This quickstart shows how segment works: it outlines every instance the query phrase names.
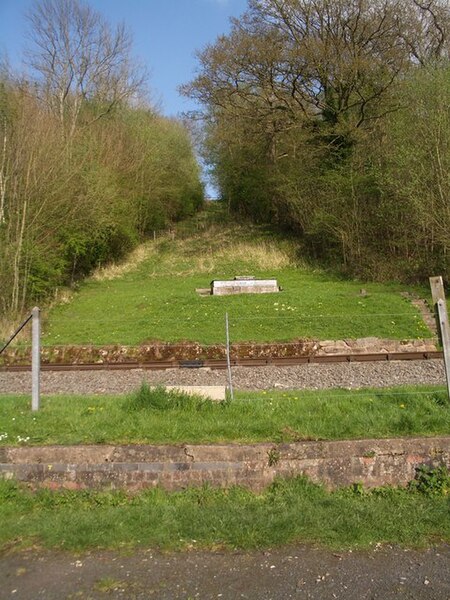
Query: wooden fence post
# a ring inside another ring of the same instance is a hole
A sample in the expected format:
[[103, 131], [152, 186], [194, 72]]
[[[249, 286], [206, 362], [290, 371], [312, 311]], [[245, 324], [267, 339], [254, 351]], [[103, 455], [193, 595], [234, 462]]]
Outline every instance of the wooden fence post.
[[438, 331], [440, 335], [440, 341], [443, 348], [445, 369], [449, 401], [450, 399], [450, 331], [447, 307], [446, 302], [443, 281], [441, 276], [429, 277], [433, 301], [438, 327]]

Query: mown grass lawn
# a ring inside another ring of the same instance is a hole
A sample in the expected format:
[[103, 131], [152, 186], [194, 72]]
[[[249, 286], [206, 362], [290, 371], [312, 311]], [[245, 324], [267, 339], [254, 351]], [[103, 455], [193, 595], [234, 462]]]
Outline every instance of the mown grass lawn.
[[[294, 244], [278, 241], [255, 228], [249, 230], [236, 227], [214, 228], [205, 233], [197, 233], [186, 239], [166, 239], [147, 243], [122, 266], [105, 269], [81, 285], [68, 302], [58, 304], [45, 314], [43, 344], [115, 344], [133, 345], [155, 340], [173, 342], [187, 340], [206, 344], [223, 343], [225, 339], [225, 313], [229, 312], [231, 341], [288, 341], [300, 338], [329, 339], [355, 338], [372, 336], [398, 339], [431, 337], [417, 310], [400, 293], [405, 287], [342, 280], [306, 266], [298, 260]], [[247, 295], [221, 297], [197, 295], [195, 289], [208, 287], [211, 280], [249, 274], [261, 278], [276, 277], [283, 290], [279, 294]]]
[[234, 402], [215, 403], [192, 397], [168, 393], [161, 389], [151, 391], [145, 388], [127, 396], [47, 396], [42, 398], [41, 410], [31, 413], [29, 396], [0, 395], [0, 445], [15, 445], [115, 443], [156, 443], [160, 444], [237, 442], [246, 443], [269, 441], [277, 442], [316, 439], [338, 440], [342, 439], [445, 435], [450, 434], [450, 406], [444, 388], [397, 388], [386, 390], [347, 391], [343, 390], [238, 393]]

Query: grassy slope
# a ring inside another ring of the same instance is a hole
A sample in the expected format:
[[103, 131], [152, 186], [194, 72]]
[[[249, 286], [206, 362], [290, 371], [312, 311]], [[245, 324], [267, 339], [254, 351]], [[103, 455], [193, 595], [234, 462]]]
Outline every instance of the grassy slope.
[[[224, 342], [224, 315], [229, 312], [232, 341], [288, 341], [298, 338], [337, 339], [373, 336], [397, 339], [429, 337], [430, 333], [422, 321], [418, 312], [399, 293], [404, 287], [332, 279], [328, 274], [301, 265], [296, 257], [296, 250], [292, 243], [278, 241], [260, 229], [234, 225], [215, 225], [202, 232], [195, 232], [186, 239], [165, 239], [148, 243], [131, 256], [129, 262], [116, 268], [106, 269], [84, 283], [68, 302], [59, 304], [51, 310], [44, 324], [44, 344], [106, 344], [115, 343], [133, 345], [152, 340], [173, 341], [188, 340], [209, 344]], [[207, 287], [213, 278], [230, 278], [238, 274], [250, 274], [260, 277], [276, 276], [283, 289], [281, 294], [251, 295], [224, 297], [200, 297], [194, 289]], [[367, 291], [366, 297], [359, 294], [362, 287]]]
[[42, 398], [42, 410], [31, 414], [29, 397], [1, 395], [0, 410], [0, 445], [106, 443], [211, 443], [226, 442], [293, 441], [307, 439], [339, 439], [447, 435], [450, 429], [450, 408], [443, 388], [399, 388], [391, 390], [297, 392], [239, 393], [234, 402], [222, 404], [207, 403], [192, 399], [171, 406], [165, 404], [164, 399], [144, 397], [137, 394], [126, 397], [99, 396], [83, 397], [55, 396]]

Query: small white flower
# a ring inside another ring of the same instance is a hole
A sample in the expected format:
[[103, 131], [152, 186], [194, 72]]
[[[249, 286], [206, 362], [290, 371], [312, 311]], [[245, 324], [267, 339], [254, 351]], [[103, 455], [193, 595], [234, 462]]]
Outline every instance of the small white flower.
[[17, 437], [17, 442], [22, 443], [27, 443], [30, 439], [30, 437], [21, 437], [20, 435], [18, 436]]

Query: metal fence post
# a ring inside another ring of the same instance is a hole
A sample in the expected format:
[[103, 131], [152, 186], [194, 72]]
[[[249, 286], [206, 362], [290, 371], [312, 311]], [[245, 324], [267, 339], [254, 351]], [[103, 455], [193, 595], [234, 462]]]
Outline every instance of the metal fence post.
[[39, 409], [40, 401], [40, 311], [38, 307], [34, 307], [32, 311], [32, 411], [36, 411]]
[[230, 344], [229, 327], [229, 323], [228, 314], [227, 311], [225, 316], [226, 336], [226, 354], [228, 374], [229, 386], [230, 395], [232, 400], [234, 400], [234, 396], [232, 380], [231, 364], [230, 357]]

